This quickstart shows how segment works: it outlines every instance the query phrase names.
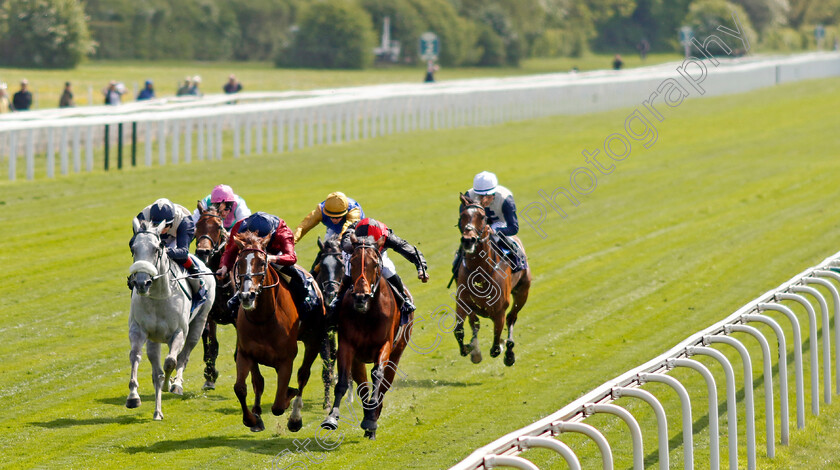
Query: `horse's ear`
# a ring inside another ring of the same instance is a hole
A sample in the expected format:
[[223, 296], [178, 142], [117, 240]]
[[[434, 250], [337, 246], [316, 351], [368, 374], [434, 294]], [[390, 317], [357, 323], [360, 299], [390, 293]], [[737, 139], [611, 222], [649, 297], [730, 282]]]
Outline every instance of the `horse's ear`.
[[376, 242], [380, 250], [383, 248], [387, 237], [383, 236], [376, 241]]
[[351, 232], [350, 237], [350, 239], [351, 243], [356, 244], [358, 241], [358, 239], [355, 233], [356, 232]]
[[244, 242], [243, 236], [241, 233], [237, 233], [233, 238], [233, 240], [239, 249], [245, 248], [244, 247], [245, 243]]
[[321, 240], [320, 236], [318, 236], [317, 241], [318, 246], [321, 251], [325, 250], [324, 249], [324, 246]]
[[139, 219], [135, 217], [132, 222], [133, 230], [133, 231], [135, 234], [139, 232], [141, 229], [141, 223]]
[[466, 205], [472, 204], [473, 202], [468, 196], [463, 193], [460, 193], [460, 199], [463, 204]]
[[273, 235], [274, 234], [270, 233], [264, 237], [260, 240], [260, 244], [263, 249], [265, 249], [269, 244], [272, 238]]
[[197, 203], [197, 208], [199, 212], [200, 213], [205, 211], [206, 209], [206, 207], [204, 203], [204, 200], [198, 200]]
[[167, 221], [163, 220], [165, 221], [161, 221], [155, 228], [154, 226], [154, 230], [159, 236], [161, 233], [165, 228], [167, 224]]

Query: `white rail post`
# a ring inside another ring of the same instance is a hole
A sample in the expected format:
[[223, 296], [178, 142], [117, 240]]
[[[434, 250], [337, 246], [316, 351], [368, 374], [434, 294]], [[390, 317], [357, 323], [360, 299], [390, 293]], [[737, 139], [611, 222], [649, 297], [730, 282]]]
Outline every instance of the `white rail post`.
[[[824, 296], [817, 290], [811, 287], [805, 286], [792, 286], [791, 290], [794, 292], [810, 294], [815, 298], [820, 306], [821, 313], [822, 329], [823, 373], [823, 380], [824, 400], [826, 404], [831, 404], [831, 367], [830, 336], [830, 329], [829, 310]], [[816, 341], [818, 334], [816, 329], [814, 332], [813, 341]], [[803, 278], [804, 283], [807, 278]], [[830, 283], [827, 284], [832, 287]]]
[[259, 113], [254, 116], [256, 123], [255, 129], [256, 135], [256, 149], [255, 154], [260, 155], [265, 154], [264, 141], [264, 127], [265, 113]]
[[309, 108], [307, 111], [308, 124], [307, 135], [307, 147], [311, 147], [315, 145], [315, 140], [317, 121], [316, 110], [313, 108]]
[[753, 381], [751, 359], [748, 351], [744, 345], [739, 341], [731, 337], [723, 335], [709, 335], [703, 337], [704, 344], [712, 344], [717, 343], [729, 345], [736, 349], [742, 359], [744, 370], [745, 397], [746, 413], [746, 440], [747, 450], [748, 470], [756, 470], [755, 431], [754, 402]]
[[294, 150], [295, 140], [295, 116], [293, 111], [290, 111], [288, 117], [288, 121], [287, 119], [288, 125], [287, 133], [288, 141], [288, 151], [290, 152]]
[[88, 171], [92, 170], [94, 162], [94, 126], [87, 126], [86, 139], [85, 147], [86, 151], [86, 159], [87, 163]]
[[16, 171], [17, 149], [17, 137], [18, 131], [9, 131], [9, 143], [10, 141], [9, 150], [9, 180], [13, 182], [16, 178]]
[[[836, 289], [831, 292], [835, 297], [834, 325], [835, 329], [834, 335], [835, 357], [835, 393], [840, 395], [840, 317], [838, 317], [838, 313], [840, 313], [840, 297]], [[816, 270], [813, 274], [817, 276], [831, 278], [840, 283], [840, 274], [827, 270]]]
[[152, 152], [153, 136], [151, 128], [151, 121], [144, 121], [144, 131], [145, 163], [146, 167], [151, 167], [152, 163]]
[[613, 470], [614, 465], [613, 460], [612, 451], [608, 442], [601, 432], [592, 426], [584, 423], [563, 421], [552, 422], [551, 430], [554, 435], [570, 432], [584, 434], [593, 440], [599, 449], [602, 459], [603, 470]]
[[214, 136], [215, 138], [215, 156], [216, 160], [221, 161], [223, 157], [223, 143], [224, 121], [224, 116], [218, 116], [215, 120], [216, 124]]
[[326, 145], [332, 145], [334, 138], [333, 134], [334, 132], [334, 121], [336, 118], [335, 105], [329, 105], [326, 110]]
[[159, 160], [159, 165], [164, 166], [166, 163], [166, 134], [165, 121], [158, 121], [158, 138]]
[[275, 127], [274, 123], [276, 116], [276, 112], [269, 112], [264, 114], [266, 121], [266, 153], [270, 154], [274, 153], [275, 146], [274, 141], [274, 133]]
[[734, 370], [728, 359], [719, 351], [713, 348], [702, 346], [686, 347], [686, 352], [689, 356], [696, 355], [704, 355], [709, 356], [718, 361], [723, 367], [726, 379], [727, 411], [729, 461], [730, 470], [738, 470], [738, 446], [736, 396], [736, 387], [735, 383]]
[[180, 128], [179, 121], [174, 119], [170, 121], [171, 123], [171, 142], [172, 150], [171, 148], [172, 157], [171, 159], [173, 164], [178, 164], [179, 160]]
[[217, 140], [217, 133], [222, 132], [219, 127], [221, 124], [220, 119], [208, 118], [206, 124], [206, 137], [207, 141], [206, 144], [207, 160], [214, 160], [218, 159], [215, 149]]
[[313, 114], [315, 118], [317, 130], [317, 145], [323, 145], [325, 141], [325, 115], [323, 107], [320, 106], [313, 109]]
[[617, 387], [612, 389], [612, 396], [614, 400], [618, 399], [625, 396], [640, 399], [649, 404], [654, 411], [657, 420], [658, 440], [659, 466], [661, 470], [668, 470], [669, 466], [669, 443], [667, 419], [664, 408], [656, 397], [649, 392], [638, 388], [622, 387]]
[[192, 152], [193, 130], [193, 119], [184, 119], [184, 159], [186, 163], [191, 163], [192, 159]]
[[297, 136], [297, 149], [303, 149], [305, 145], [304, 135], [305, 133], [305, 123], [304, 119], [303, 112], [304, 111], [300, 110], [296, 112]]
[[504, 466], [513, 467], [522, 470], [539, 470], [538, 467], [529, 461], [521, 457], [513, 456], [509, 456], [489, 455], [484, 457], [484, 468], [491, 469], [500, 466]]
[[55, 130], [52, 128], [46, 128], [47, 136], [47, 147], [46, 151], [47, 167], [47, 178], [54, 178], [55, 164]]
[[659, 373], [643, 373], [638, 375], [640, 383], [651, 382], [655, 382], [662, 383], [669, 386], [674, 389], [680, 399], [682, 409], [682, 413], [684, 456], [684, 466], [686, 470], [693, 470], [693, 419], [692, 419], [690, 398], [684, 386], [676, 379], [667, 375]]
[[584, 412], [587, 416], [597, 413], [605, 413], [612, 414], [622, 419], [628, 426], [630, 430], [632, 441], [634, 470], [644, 470], [644, 455], [641, 429], [635, 418], [625, 409], [616, 405], [610, 404], [597, 404], [591, 403], [584, 406]]
[[813, 415], [819, 416], [819, 363], [817, 350], [818, 346], [818, 336], [816, 320], [816, 313], [813, 307], [807, 299], [799, 294], [785, 293], [780, 293], [775, 296], [779, 300], [791, 300], [799, 302], [805, 308], [808, 315], [809, 323], [809, 340], [811, 383], [811, 410]]
[[364, 102], [363, 112], [362, 116], [362, 138], [366, 140], [371, 137], [369, 112], [370, 104], [369, 102]]
[[29, 128], [27, 133], [26, 144], [26, 176], [27, 180], [34, 180], [34, 129]]
[[552, 450], [562, 456], [571, 470], [581, 470], [580, 462], [573, 450], [569, 446], [562, 442], [551, 438], [530, 436], [523, 436], [518, 439], [519, 450], [524, 451], [534, 447]]
[[196, 132], [197, 136], [196, 140], [197, 148], [197, 154], [198, 160], [202, 161], [205, 160], [205, 136], [206, 118], [198, 118], [196, 125]]
[[759, 312], [766, 310], [779, 312], [785, 315], [792, 324], [792, 332], [794, 343], [794, 358], [795, 380], [797, 428], [803, 429], [805, 425], [804, 412], [804, 385], [802, 357], [801, 351], [802, 347], [801, 331], [798, 319], [793, 311], [788, 307], [784, 305], [776, 303], [760, 303], [756, 305]]
[[240, 122], [239, 116], [234, 115], [232, 119], [233, 133], [233, 158], [239, 158], [240, 154]]
[[777, 337], [780, 392], [780, 420], [781, 424], [780, 435], [780, 442], [784, 445], [788, 445], [789, 441], [789, 418], [787, 372], [787, 361], [786, 342], [784, 333], [779, 324], [772, 318], [764, 315], [750, 314], [741, 315], [741, 322], [759, 322], [768, 326], [773, 330]]
[[59, 150], [61, 173], [63, 175], [69, 174], [68, 144], [68, 129], [66, 126], [62, 126], [60, 131], [59, 146]]
[[709, 413], [710, 453], [710, 470], [718, 470], [720, 467], [719, 442], [719, 431], [717, 389], [714, 377], [707, 367], [698, 361], [692, 359], [682, 358], [672, 359], [674, 367], [684, 367], [692, 369], [698, 372], [706, 382], [709, 406]]
[[252, 139], [252, 134], [255, 129], [253, 125], [254, 116], [251, 114], [246, 114], [242, 116], [243, 123], [244, 143], [243, 150], [241, 154], [247, 156], [253, 154]]
[[724, 325], [726, 335], [728, 335], [734, 332], [742, 332], [753, 336], [758, 342], [762, 350], [765, 408], [765, 428], [767, 453], [769, 458], [775, 458], [774, 444], [775, 434], [774, 427], [775, 415], [773, 397], [772, 374], [772, 360], [768, 341], [759, 330], [751, 326], [734, 324], [735, 325]]
[[[73, 146], [74, 162], [78, 162], [79, 167], [81, 164], [80, 134], [81, 133], [79, 126], [73, 126]], [[92, 171], [93, 167], [93, 162], [89, 160], [87, 167], [87, 171]]]

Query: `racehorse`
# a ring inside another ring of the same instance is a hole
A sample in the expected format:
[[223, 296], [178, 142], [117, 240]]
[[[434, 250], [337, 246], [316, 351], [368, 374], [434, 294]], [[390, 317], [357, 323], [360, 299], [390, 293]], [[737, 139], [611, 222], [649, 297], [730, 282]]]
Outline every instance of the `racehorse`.
[[[227, 301], [233, 294], [233, 287], [231, 282], [221, 283], [216, 284], [215, 298], [202, 334], [205, 367], [204, 374], [206, 380], [203, 389], [208, 390], [214, 390], [219, 373], [215, 366], [219, 351], [219, 344], [217, 338], [217, 324], [235, 324], [235, 315], [227, 308]], [[196, 250], [195, 255], [205, 263], [212, 272], [218, 270], [220, 263], [229, 235], [223, 226], [222, 219], [214, 207], [205, 209], [203, 205], [199, 204], [200, 217], [195, 225]]]
[[[162, 420], [161, 401], [162, 388], [166, 382], [170, 392], [181, 395], [183, 391], [183, 372], [192, 350], [198, 342], [215, 295], [215, 281], [212, 276], [206, 276], [207, 301], [190, 316], [191, 301], [187, 293], [190, 287], [180, 284], [177, 273], [184, 273], [167, 257], [160, 235], [165, 223], [155, 225], [134, 220], [135, 235], [130, 246], [134, 261], [130, 268], [128, 283], [132, 290], [129, 320], [129, 328], [131, 373], [126, 407], [133, 408], [140, 406], [137, 376], [143, 343], [146, 344], [147, 355], [152, 367], [152, 375], [155, 392], [155, 410], [153, 416], [155, 420]], [[168, 343], [169, 351], [162, 369], [160, 363], [160, 343]], [[176, 372], [174, 380], [168, 385], [172, 371]]]
[[[397, 366], [410, 338], [413, 312], [404, 330], [400, 326], [400, 314], [394, 294], [382, 275], [382, 261], [380, 249], [386, 238], [381, 238], [379, 242], [374, 242], [371, 236], [357, 239], [354, 233], [351, 237], [354, 247], [350, 260], [350, 273], [353, 280], [352, 290], [348, 290], [340, 304], [338, 323], [338, 381], [335, 388], [333, 408], [320, 426], [325, 429], [337, 429], [340, 402], [350, 385], [350, 377], [359, 385], [364, 411], [364, 418], [360, 424], [367, 438], [374, 440], [378, 421], [382, 409], [384, 395], [393, 383]], [[374, 363], [371, 373], [373, 384], [367, 383], [366, 363]]]
[[[335, 298], [339, 293], [344, 274], [344, 260], [340, 245], [340, 237], [331, 237], [322, 242], [318, 237], [318, 244], [320, 251], [319, 256], [316, 262], [317, 270], [316, 281], [324, 296], [325, 305], [331, 305]], [[335, 379], [334, 369], [336, 358], [336, 346], [335, 331], [331, 330], [327, 334], [321, 349], [321, 356], [323, 361], [322, 376], [325, 388], [324, 395], [324, 409], [330, 409], [330, 389]]]
[[[456, 307], [457, 322], [454, 332], [462, 356], [471, 355], [472, 363], [479, 363], [482, 359], [477, 337], [480, 326], [478, 316], [488, 318], [494, 323], [494, 338], [490, 353], [491, 357], [497, 357], [501, 352], [500, 337], [506, 321], [508, 334], [505, 344], [504, 364], [511, 367], [515, 362], [513, 328], [519, 312], [526, 303], [531, 283], [530, 267], [516, 273], [511, 273], [511, 266], [498, 246], [490, 242], [492, 228], [487, 223], [487, 217], [484, 207], [461, 193], [460, 200], [463, 205], [459, 219], [459, 228], [461, 232], [461, 249], [464, 255], [457, 274]], [[472, 338], [468, 346], [464, 344], [464, 321], [468, 314], [472, 331]], [[505, 312], [510, 305], [511, 296], [514, 302], [505, 318]], [[511, 238], [521, 246], [521, 241], [515, 236]]]
[[[323, 300], [320, 312], [313, 312], [305, 319], [301, 319], [288, 286], [268, 263], [265, 249], [271, 238], [271, 234], [262, 238], [252, 232], [244, 232], [236, 235], [233, 240], [240, 248], [233, 274], [241, 304], [236, 320], [237, 338], [236, 366], [237, 374], [234, 391], [241, 404], [243, 413], [243, 424], [255, 432], [264, 430], [260, 403], [264, 381], [259, 369], [260, 364], [273, 367], [278, 377], [276, 395], [271, 411], [276, 417], [285, 412], [294, 397], [291, 414], [287, 426], [290, 431], [295, 432], [301, 429], [302, 423], [303, 390], [309, 378], [312, 364], [317, 356], [324, 337], [324, 315]], [[293, 365], [298, 349], [297, 340], [304, 342], [303, 362], [297, 373], [298, 389], [289, 387]], [[254, 406], [250, 411], [246, 404], [247, 389], [245, 381], [250, 372], [255, 396]], [[317, 295], [322, 296], [319, 289]]]

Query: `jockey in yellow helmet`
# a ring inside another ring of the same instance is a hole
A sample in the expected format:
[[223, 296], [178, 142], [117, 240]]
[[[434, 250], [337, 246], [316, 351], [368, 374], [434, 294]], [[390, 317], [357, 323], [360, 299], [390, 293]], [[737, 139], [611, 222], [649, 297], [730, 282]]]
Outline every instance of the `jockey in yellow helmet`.
[[300, 222], [294, 233], [294, 241], [296, 245], [309, 231], [320, 223], [324, 224], [327, 228], [325, 238], [340, 237], [348, 227], [365, 216], [361, 205], [341, 192], [333, 192]]

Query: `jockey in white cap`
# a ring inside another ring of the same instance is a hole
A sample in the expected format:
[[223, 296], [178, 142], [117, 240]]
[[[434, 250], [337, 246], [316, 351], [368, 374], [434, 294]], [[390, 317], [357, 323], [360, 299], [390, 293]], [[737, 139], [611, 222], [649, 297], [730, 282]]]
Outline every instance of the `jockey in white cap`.
[[[491, 241], [503, 249], [514, 273], [525, 269], [527, 260], [518, 243], [509, 237], [517, 235], [519, 228], [518, 219], [513, 194], [508, 188], [498, 184], [497, 176], [492, 172], [483, 171], [474, 177], [473, 187], [466, 192], [467, 197], [484, 207], [488, 224], [492, 230]], [[461, 257], [460, 247], [453, 264], [453, 274], [455, 274]], [[460, 207], [459, 212], [464, 208]]]

